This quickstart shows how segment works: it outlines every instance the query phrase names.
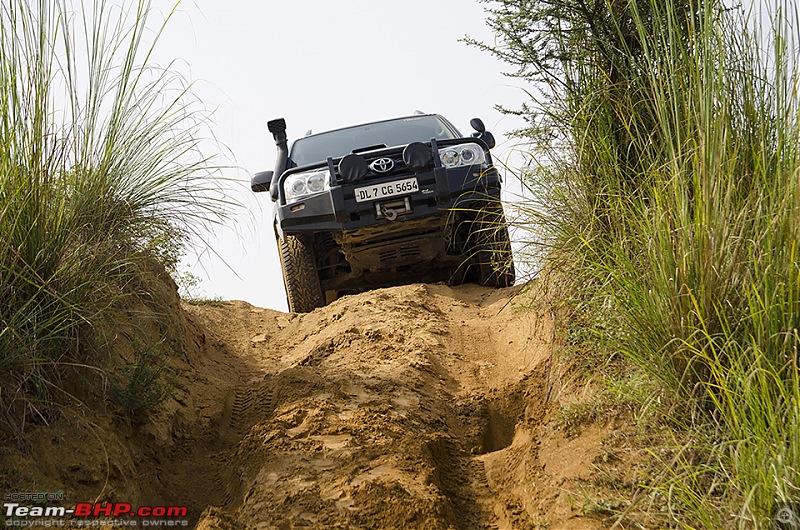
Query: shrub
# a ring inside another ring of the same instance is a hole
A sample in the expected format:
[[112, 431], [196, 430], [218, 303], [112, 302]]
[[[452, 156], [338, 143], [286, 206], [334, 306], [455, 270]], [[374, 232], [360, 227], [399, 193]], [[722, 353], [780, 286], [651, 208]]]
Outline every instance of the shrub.
[[[88, 346], [95, 323], [109, 316], [109, 309], [129, 297], [148, 296], [149, 285], [136, 279], [141, 262], [155, 255], [170, 256], [200, 224], [217, 220], [222, 212], [214, 181], [212, 160], [202, 153], [205, 117], [180, 75], [151, 65], [153, 51], [164, 26], [152, 26], [150, 2], [141, 0], [125, 8], [102, 0], [75, 3], [58, 0], [8, 0], [0, 10], [0, 375], [0, 386], [21, 388], [24, 392], [6, 391], [4, 395], [31, 396], [46, 400], [58, 387], [58, 378], [66, 366], [93, 365]], [[155, 37], [148, 42], [148, 33], [154, 30]]]
[[164, 364], [164, 356], [170, 354], [169, 350], [164, 350], [163, 344], [159, 343], [146, 348], [136, 350], [133, 361], [122, 366], [110, 383], [112, 401], [123, 408], [134, 420], [141, 421], [151, 411], [171, 396], [173, 388], [169, 379], [170, 374]]
[[[664, 466], [669, 478], [660, 487], [669, 500], [670, 519], [686, 527], [767, 527], [773, 506], [800, 497], [800, 376], [798, 358], [800, 315], [800, 145], [797, 7], [775, 3], [767, 31], [740, 9], [725, 9], [715, 1], [506, 1], [490, 12], [501, 39], [496, 46], [483, 46], [515, 65], [519, 76], [545, 83], [542, 98], [525, 108], [538, 165], [532, 169], [530, 187], [546, 195], [547, 210], [532, 210], [550, 229], [550, 267], [569, 280], [569, 294], [605, 325], [596, 331], [607, 343], [654, 376], [675, 399], [671, 405], [687, 410], [682, 427], [693, 432], [693, 444]], [[699, 451], [711, 456], [704, 465], [679, 455]]]

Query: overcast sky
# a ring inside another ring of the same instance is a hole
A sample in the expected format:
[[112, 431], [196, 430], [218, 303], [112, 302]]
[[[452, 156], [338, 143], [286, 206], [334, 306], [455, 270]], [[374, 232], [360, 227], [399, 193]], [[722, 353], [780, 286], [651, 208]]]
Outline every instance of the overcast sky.
[[493, 109], [495, 103], [514, 107], [526, 97], [516, 81], [503, 76], [504, 65], [489, 55], [458, 41], [467, 34], [490, 42], [494, 39], [485, 24], [484, 5], [471, 0], [341, 1], [299, 0], [276, 2], [197, 0], [184, 2], [169, 25], [158, 49], [159, 63], [178, 58], [180, 70], [196, 82], [194, 91], [214, 113], [215, 133], [219, 142], [229, 149], [229, 161], [242, 169], [225, 171], [225, 177], [238, 182], [230, 184], [232, 197], [244, 206], [239, 215], [207, 238], [208, 248], [199, 259], [190, 255], [185, 266], [201, 278], [205, 295], [245, 300], [258, 306], [286, 310], [286, 301], [271, 223], [272, 205], [267, 195], [249, 192], [249, 174], [274, 167], [275, 145], [265, 126], [267, 120], [284, 116], [291, 141], [310, 129], [316, 132], [364, 122], [412, 114], [416, 110], [443, 114], [464, 134], [470, 134], [469, 119], [478, 115], [498, 138], [495, 158], [508, 159], [513, 143], [504, 140], [504, 134], [522, 123]]

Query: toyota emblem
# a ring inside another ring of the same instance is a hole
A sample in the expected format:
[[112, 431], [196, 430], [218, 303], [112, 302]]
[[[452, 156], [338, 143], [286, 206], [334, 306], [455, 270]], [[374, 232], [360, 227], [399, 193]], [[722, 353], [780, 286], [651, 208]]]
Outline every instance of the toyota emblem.
[[387, 173], [393, 169], [395, 164], [393, 159], [389, 158], [379, 158], [372, 162], [369, 167], [376, 173]]

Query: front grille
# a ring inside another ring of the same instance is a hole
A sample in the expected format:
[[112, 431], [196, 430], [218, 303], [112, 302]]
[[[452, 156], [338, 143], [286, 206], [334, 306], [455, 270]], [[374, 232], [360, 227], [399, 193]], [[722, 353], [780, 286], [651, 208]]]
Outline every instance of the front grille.
[[[368, 166], [367, 173], [362, 180], [367, 181], [376, 179], [395, 178], [402, 176], [411, 176], [415, 172], [411, 172], [403, 160], [403, 150], [406, 148], [390, 148], [377, 151], [370, 151], [362, 153], [358, 152], [356, 153], [363, 158]], [[395, 165], [390, 171], [381, 173], [374, 171], [370, 167], [372, 163], [381, 158], [391, 159]], [[342, 183], [343, 181], [337, 170], [336, 179], [337, 183]], [[333, 161], [334, 167], [338, 170], [339, 159]]]
[[402, 154], [399, 153], [394, 155], [381, 155], [379, 156], [373, 155], [366, 157], [368, 167], [376, 160], [383, 158], [387, 158], [393, 160], [394, 166], [392, 170], [384, 173], [376, 172], [370, 168], [365, 178], [365, 180], [388, 177], [391, 176], [404, 173], [409, 173], [402, 158]]

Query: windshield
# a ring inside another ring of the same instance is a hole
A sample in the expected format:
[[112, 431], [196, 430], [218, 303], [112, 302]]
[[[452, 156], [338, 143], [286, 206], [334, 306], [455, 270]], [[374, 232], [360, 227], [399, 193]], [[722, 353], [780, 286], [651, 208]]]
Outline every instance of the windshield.
[[293, 144], [290, 158], [297, 166], [301, 166], [321, 162], [329, 157], [338, 158], [358, 149], [392, 147], [406, 145], [414, 141], [427, 142], [433, 138], [440, 140], [456, 138], [457, 132], [438, 115], [423, 115], [374, 123], [322, 133], [297, 140]]

